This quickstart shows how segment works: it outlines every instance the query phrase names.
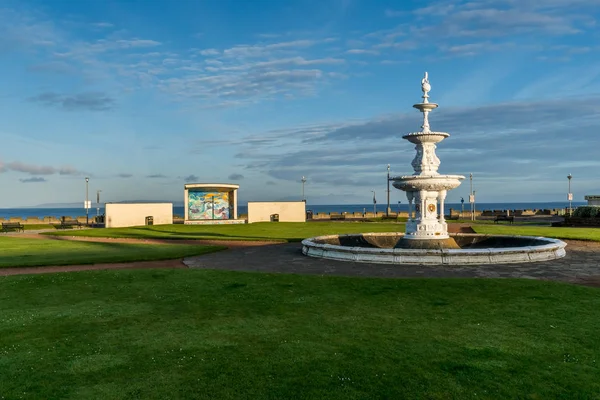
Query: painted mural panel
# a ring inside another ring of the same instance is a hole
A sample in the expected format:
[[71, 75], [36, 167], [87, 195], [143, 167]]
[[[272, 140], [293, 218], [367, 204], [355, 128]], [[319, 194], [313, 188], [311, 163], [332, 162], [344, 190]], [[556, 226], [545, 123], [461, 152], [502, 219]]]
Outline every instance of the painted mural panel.
[[188, 217], [190, 220], [223, 219], [229, 219], [231, 214], [230, 205], [230, 196], [229, 192], [190, 190], [188, 193]]

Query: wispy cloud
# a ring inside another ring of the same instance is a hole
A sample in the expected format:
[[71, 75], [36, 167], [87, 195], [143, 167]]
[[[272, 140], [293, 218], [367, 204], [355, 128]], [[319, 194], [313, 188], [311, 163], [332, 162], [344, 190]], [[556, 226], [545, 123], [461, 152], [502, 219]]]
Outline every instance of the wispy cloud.
[[127, 173], [119, 173], [117, 176], [120, 178], [129, 178], [133, 177], [133, 174]]
[[114, 26], [114, 24], [107, 22], [96, 22], [98, 23], [94, 23], [91, 25], [97, 28], [113, 28]]
[[396, 38], [410, 35], [411, 39], [420, 40], [421, 47], [430, 45], [450, 55], [462, 56], [506, 49], [505, 45], [510, 43], [514, 46], [526, 46], [547, 41], [548, 36], [556, 38], [580, 34], [593, 27], [595, 22], [589, 11], [591, 3], [583, 1], [554, 0], [550, 1], [482, 0], [463, 1], [459, 0], [431, 2], [426, 6], [407, 11], [386, 10], [385, 15], [402, 21], [396, 28], [374, 32], [365, 37], [371, 39], [376, 38], [382, 40], [376, 47], [394, 48], [400, 45]]
[[228, 177], [229, 180], [238, 181], [244, 179], [244, 176], [241, 174], [237, 173], [233, 173], [234, 174], [230, 174]]
[[74, 95], [66, 95], [50, 92], [45, 92], [33, 97], [29, 98], [30, 101], [51, 107], [57, 107], [69, 111], [85, 110], [90, 111], [105, 111], [114, 107], [114, 100], [105, 94], [93, 92], [76, 94]]
[[18, 180], [22, 183], [36, 183], [47, 182], [47, 180], [45, 178], [41, 177], [33, 177], [29, 178], [22, 178]]
[[194, 175], [189, 175], [183, 178], [186, 183], [191, 183], [198, 182], [200, 180], [198, 176]]
[[49, 166], [44, 166], [29, 164], [18, 161], [15, 161], [0, 165], [5, 171], [11, 171], [18, 172], [27, 173], [31, 175], [51, 175], [55, 174], [64, 175], [79, 175], [82, 173], [74, 168], [70, 166], [57, 167]]
[[155, 179], [161, 179], [166, 178], [168, 177], [162, 174], [150, 174], [152, 175], [147, 175], [146, 178]]

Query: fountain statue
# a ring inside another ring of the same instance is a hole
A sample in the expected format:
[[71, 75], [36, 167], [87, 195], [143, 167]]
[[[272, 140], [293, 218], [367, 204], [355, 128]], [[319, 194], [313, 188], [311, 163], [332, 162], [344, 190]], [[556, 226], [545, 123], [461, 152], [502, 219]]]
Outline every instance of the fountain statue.
[[406, 192], [409, 208], [409, 218], [406, 225], [406, 233], [395, 247], [399, 248], [458, 248], [456, 242], [448, 235], [447, 224], [444, 218], [444, 203], [447, 191], [457, 188], [465, 177], [458, 175], [439, 175], [438, 170], [441, 160], [435, 155], [436, 144], [450, 136], [448, 133], [431, 131], [428, 116], [431, 111], [438, 107], [438, 104], [430, 103], [428, 94], [432, 88], [426, 71], [421, 83], [423, 94], [423, 102], [412, 105], [423, 113], [423, 123], [421, 127], [421, 131], [407, 134], [402, 137], [415, 145], [416, 155], [411, 164], [415, 174], [408, 176], [393, 177], [393, 186]]
[[394, 187], [406, 192], [409, 205], [409, 215], [404, 233], [396, 232], [357, 233], [341, 235], [327, 235], [304, 239], [302, 243], [302, 251], [306, 256], [345, 261], [405, 265], [415, 264], [428, 265], [466, 265], [519, 263], [552, 260], [564, 257], [566, 244], [558, 239], [539, 237], [508, 235], [488, 235], [473, 233], [448, 233], [448, 226], [444, 217], [444, 202], [448, 191], [457, 188], [465, 177], [460, 175], [443, 175], [438, 172], [440, 161], [435, 153], [436, 144], [450, 136], [448, 133], [431, 131], [428, 116], [439, 105], [429, 102], [430, 82], [426, 72], [421, 84], [423, 101], [412, 106], [423, 113], [423, 123], [420, 131], [404, 135], [403, 139], [415, 144], [416, 155], [411, 164], [414, 171], [412, 175], [392, 177]]

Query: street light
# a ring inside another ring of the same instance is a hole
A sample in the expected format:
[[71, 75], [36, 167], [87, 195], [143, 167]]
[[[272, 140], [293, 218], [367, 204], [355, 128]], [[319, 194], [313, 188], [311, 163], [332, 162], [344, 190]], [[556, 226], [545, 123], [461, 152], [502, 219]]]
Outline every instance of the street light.
[[475, 217], [476, 206], [475, 203], [475, 195], [476, 191], [473, 191], [473, 220], [474, 222], [476, 218]]
[[302, 181], [302, 200], [305, 201], [305, 192], [304, 187], [307, 180], [304, 175], [303, 177], [302, 175], [301, 183]]
[[386, 215], [388, 218], [391, 211], [390, 206], [390, 164], [387, 164], [387, 204]]
[[371, 192], [373, 193], [373, 201], [374, 213], [374, 217], [376, 217], [376, 193], [373, 189]]
[[85, 178], [86, 184], [86, 199], [85, 203], [86, 215], [86, 225], [89, 225], [89, 204], [88, 193], [89, 181], [89, 177], [87, 177]]
[[573, 215], [572, 214], [572, 199], [573, 197], [571, 191], [571, 183], [572, 175], [570, 174], [567, 176], [568, 180], [568, 192], [569, 210], [569, 216]]
[[97, 217], [99, 217], [100, 200], [100, 192], [103, 190], [97, 190]]
[[471, 220], [475, 220], [475, 214], [474, 216], [475, 210], [475, 193], [473, 190], [473, 175], [474, 174], [470, 173], [470, 191], [469, 200], [471, 208]]

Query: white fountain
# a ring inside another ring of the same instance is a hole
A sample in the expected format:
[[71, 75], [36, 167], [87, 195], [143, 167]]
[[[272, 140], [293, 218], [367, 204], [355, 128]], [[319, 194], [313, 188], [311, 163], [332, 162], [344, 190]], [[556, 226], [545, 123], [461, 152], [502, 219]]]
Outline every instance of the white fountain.
[[357, 233], [341, 235], [330, 235], [308, 238], [302, 241], [302, 251], [306, 256], [345, 261], [405, 265], [413, 264], [430, 265], [464, 265], [518, 263], [553, 260], [565, 256], [566, 243], [556, 239], [537, 237], [509, 235], [488, 235], [473, 233], [462, 233], [448, 234], [448, 227], [444, 217], [444, 203], [447, 191], [457, 188], [465, 176], [455, 175], [442, 175], [437, 172], [441, 163], [435, 153], [436, 144], [450, 136], [448, 133], [431, 131], [427, 115], [439, 105], [428, 102], [430, 87], [427, 72], [422, 80], [423, 102], [412, 106], [423, 112], [423, 124], [420, 132], [410, 133], [402, 137], [416, 145], [417, 154], [412, 163], [414, 175], [392, 177], [394, 187], [406, 192], [409, 203], [409, 217], [404, 235], [400, 232], [387, 232]]
[[421, 131], [407, 134], [403, 138], [415, 144], [416, 155], [411, 164], [414, 170], [414, 175], [396, 177], [392, 178], [394, 187], [406, 192], [409, 206], [409, 218], [406, 225], [406, 233], [396, 246], [398, 248], [458, 248], [457, 244], [448, 234], [447, 224], [444, 218], [444, 203], [447, 191], [457, 188], [465, 177], [458, 175], [442, 175], [437, 172], [441, 162], [435, 152], [436, 144], [450, 136], [448, 133], [431, 131], [428, 118], [429, 112], [437, 108], [438, 104], [430, 103], [428, 94], [431, 88], [426, 71], [422, 80], [423, 102], [412, 106], [423, 113], [423, 123]]

